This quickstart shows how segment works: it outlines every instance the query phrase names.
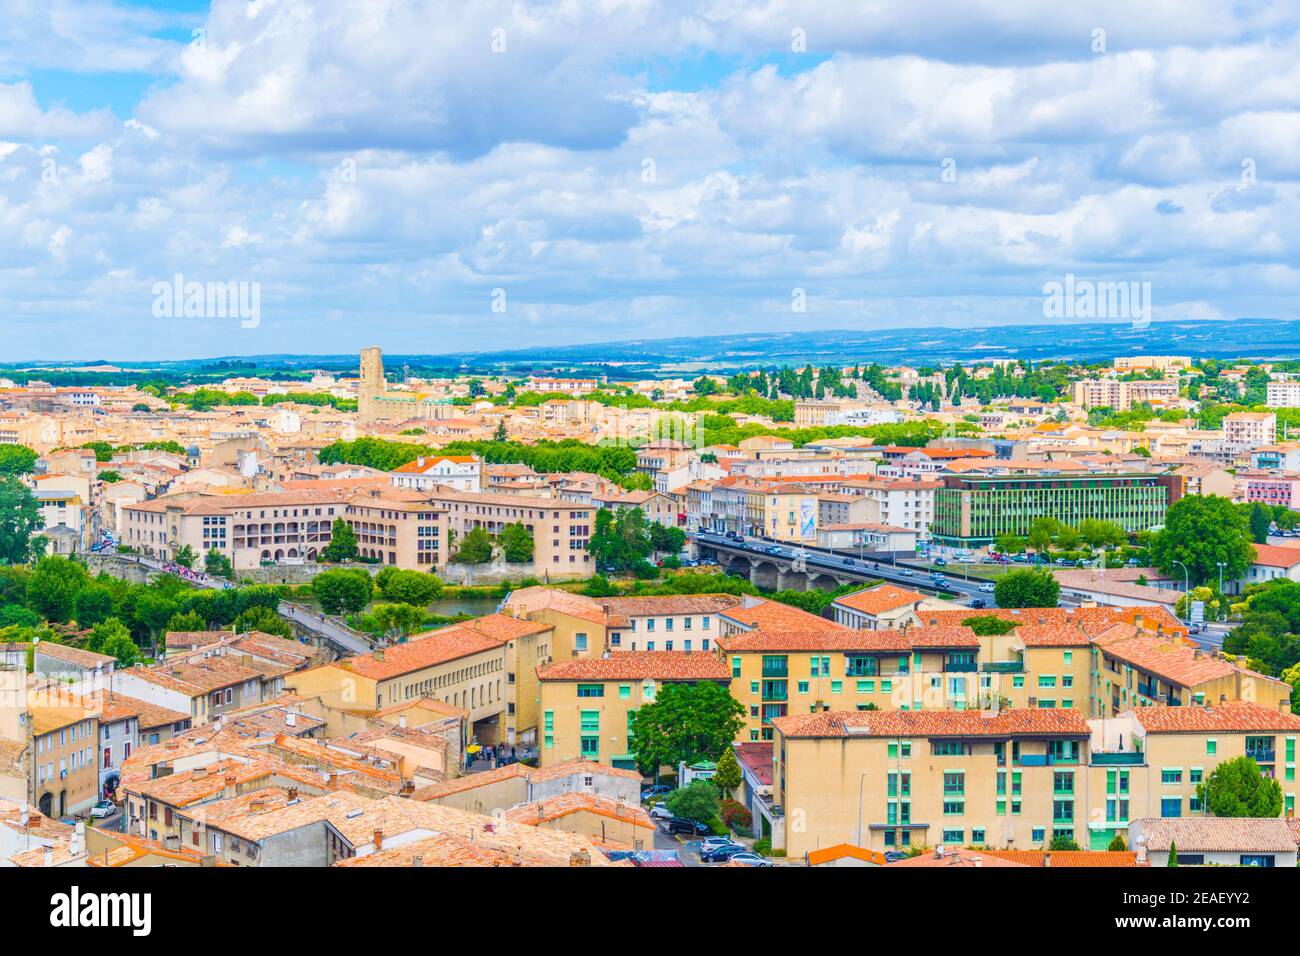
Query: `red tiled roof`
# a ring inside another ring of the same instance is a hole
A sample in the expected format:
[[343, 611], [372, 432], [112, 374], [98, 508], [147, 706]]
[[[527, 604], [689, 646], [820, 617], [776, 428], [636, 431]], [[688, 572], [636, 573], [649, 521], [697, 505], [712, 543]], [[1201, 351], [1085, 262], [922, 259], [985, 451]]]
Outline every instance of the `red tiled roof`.
[[1239, 701], [1210, 706], [1159, 706], [1136, 708], [1131, 712], [1147, 732], [1164, 733], [1241, 732], [1284, 732], [1293, 734], [1300, 730], [1300, 716], [1275, 710], [1255, 703]]
[[579, 658], [538, 668], [539, 679], [554, 681], [602, 681], [651, 679], [664, 681], [731, 680], [730, 667], [715, 655], [707, 652], [649, 651], [617, 652], [603, 658]]
[[1086, 737], [1091, 733], [1083, 713], [1072, 709], [1015, 709], [995, 713], [973, 710], [871, 711], [827, 712], [792, 715], [773, 719], [773, 724], [786, 738], [849, 737], [1034, 737], [1053, 736]]
[[882, 584], [836, 598], [834, 603], [856, 611], [872, 615], [876, 615], [925, 600], [926, 595], [890, 584]]

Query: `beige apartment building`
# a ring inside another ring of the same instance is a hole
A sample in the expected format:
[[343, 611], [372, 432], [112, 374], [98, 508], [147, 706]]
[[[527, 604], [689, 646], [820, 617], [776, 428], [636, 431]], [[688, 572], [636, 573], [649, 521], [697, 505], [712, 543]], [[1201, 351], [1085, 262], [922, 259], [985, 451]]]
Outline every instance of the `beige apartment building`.
[[904, 712], [839, 712], [791, 715], [777, 720], [773, 749], [773, 806], [782, 809], [772, 839], [793, 857], [843, 842], [883, 851], [944, 844], [1041, 851], [1056, 837], [1068, 837], [1084, 848], [1104, 849], [1132, 818], [1189, 816], [1205, 812], [1194, 794], [1219, 762], [1250, 752], [1284, 787], [1284, 814], [1294, 807], [1294, 738], [1300, 730], [1300, 718], [1246, 702], [1215, 707], [1139, 708], [1117, 718], [1088, 720], [1077, 710], [1009, 710], [993, 715], [967, 711]]
[[637, 651], [560, 662], [538, 669], [542, 737], [539, 764], [543, 768], [579, 758], [621, 769], [636, 769], [632, 720], [638, 708], [653, 701], [664, 684], [712, 681], [726, 687], [729, 675], [724, 663], [713, 654], [701, 652]]
[[1276, 414], [1271, 412], [1235, 412], [1224, 417], [1222, 425], [1225, 440], [1229, 445], [1251, 449], [1275, 443], [1277, 438], [1276, 421]]
[[52, 699], [48, 704], [33, 702], [27, 706], [31, 732], [30, 751], [30, 801], [46, 816], [58, 819], [85, 811], [99, 799], [98, 750], [99, 720], [95, 710], [62, 704]]
[[[550, 625], [495, 614], [432, 631], [369, 654], [349, 657], [292, 674], [285, 681], [301, 697], [318, 698], [328, 707], [361, 712], [378, 711], [427, 696], [467, 711], [471, 736], [483, 744], [530, 742], [536, 738], [537, 722], [532, 671], [551, 656]], [[533, 695], [531, 701], [520, 702], [520, 690]]]

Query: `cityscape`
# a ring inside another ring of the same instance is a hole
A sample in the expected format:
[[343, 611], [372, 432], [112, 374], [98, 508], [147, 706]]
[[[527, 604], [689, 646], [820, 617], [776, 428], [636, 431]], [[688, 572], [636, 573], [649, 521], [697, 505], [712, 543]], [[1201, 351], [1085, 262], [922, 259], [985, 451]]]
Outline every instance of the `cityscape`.
[[[878, 1], [502, 0], [0, 0], [0, 869], [13, 869], [11, 909], [42, 924], [191, 942], [217, 893], [287, 930], [281, 869], [315, 898], [365, 905], [364, 946], [455, 922], [477, 946], [507, 925], [545, 932], [536, 904], [601, 872], [637, 888], [573, 912], [582, 930], [645, 944], [653, 879], [703, 889], [696, 914], [662, 918], [673, 939], [740, 940], [774, 879], [801, 910], [825, 909], [825, 880], [849, 880], [884, 916], [928, 926], [937, 905], [1004, 913], [1020, 931], [1253, 930], [1286, 919], [1284, 870], [1300, 872], [1296, 742], [1300, 735], [1300, 164], [1300, 16], [1285, 4]], [[313, 913], [297, 948], [345, 945], [339, 918]]]

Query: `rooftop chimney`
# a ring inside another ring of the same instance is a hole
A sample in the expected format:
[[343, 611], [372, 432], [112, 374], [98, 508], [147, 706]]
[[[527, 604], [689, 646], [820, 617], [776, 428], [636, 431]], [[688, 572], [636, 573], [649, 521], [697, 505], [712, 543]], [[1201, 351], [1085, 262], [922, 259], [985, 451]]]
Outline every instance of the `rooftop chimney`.
[[588, 867], [592, 864], [589, 852], [585, 849], [579, 849], [570, 854], [570, 867]]
[[405, 714], [399, 715], [398, 724], [399, 728], [405, 729], [407, 725], [407, 720]]
[[44, 847], [44, 858], [43, 865], [50, 868], [53, 864], [53, 848], [48, 845]]
[[373, 655], [375, 660], [382, 663], [384, 659], [384, 648], [380, 646], [374, 647]]
[[287, 800], [290, 801], [297, 799], [299, 792], [297, 786], [290, 786], [287, 791]]
[[423, 864], [421, 855], [414, 855], [411, 860], [411, 866], [416, 867], [421, 867]]
[[292, 711], [287, 711], [285, 715], [285, 725], [288, 727], [296, 727], [296, 713]]
[[375, 829], [373, 832], [373, 841], [376, 851], [382, 847], [383, 839], [383, 833], [382, 829]]

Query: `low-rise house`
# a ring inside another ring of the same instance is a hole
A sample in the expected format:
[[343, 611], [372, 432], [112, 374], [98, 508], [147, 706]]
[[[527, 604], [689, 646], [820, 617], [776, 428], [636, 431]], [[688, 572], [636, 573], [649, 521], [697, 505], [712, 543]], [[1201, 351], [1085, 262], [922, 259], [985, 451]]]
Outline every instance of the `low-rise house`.
[[1296, 843], [1285, 820], [1261, 818], [1232, 818], [1204, 816], [1184, 819], [1144, 818], [1133, 820], [1128, 827], [1129, 846], [1134, 847], [1139, 860], [1153, 867], [1170, 866], [1171, 848], [1179, 866], [1196, 865], [1275, 867], [1293, 868], [1298, 864]]

